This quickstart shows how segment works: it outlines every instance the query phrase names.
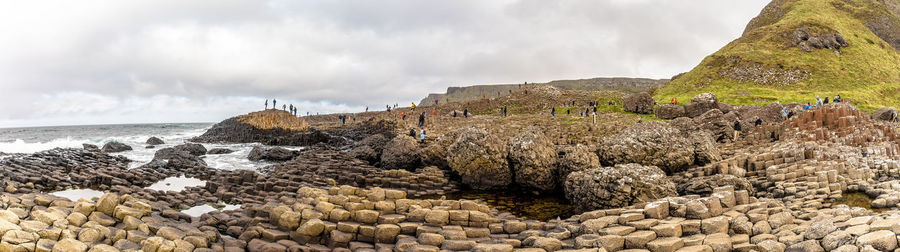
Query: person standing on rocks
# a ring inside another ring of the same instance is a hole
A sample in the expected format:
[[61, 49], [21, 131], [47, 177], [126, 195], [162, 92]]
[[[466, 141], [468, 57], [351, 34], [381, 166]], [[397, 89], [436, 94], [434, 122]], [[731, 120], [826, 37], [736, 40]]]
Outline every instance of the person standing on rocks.
[[895, 123], [899, 121], [898, 120], [900, 120], [900, 119], [898, 119], [898, 114], [897, 110], [894, 110], [892, 113], [891, 118], [891, 122]]
[[551, 110], [551, 116], [554, 117], [555, 117], [555, 107], [552, 107]]
[[786, 120], [787, 120], [788, 115], [789, 111], [788, 108], [783, 108], [781, 112], [782, 117], [783, 121]]
[[405, 120], [406, 115], [405, 112], [401, 112], [401, 120]]
[[468, 110], [466, 107], [463, 112], [464, 117], [467, 118], [468, 116]]
[[283, 111], [287, 111], [287, 106], [284, 104], [283, 103], [282, 109]]
[[808, 102], [806, 106], [805, 105], [804, 110], [809, 110], [811, 107], [811, 103]]
[[754, 123], [755, 125], [755, 127], [759, 127], [762, 123], [762, 120], [758, 117], [757, 117]]
[[819, 107], [823, 105], [822, 101], [819, 96], [816, 96], [816, 106]]
[[596, 124], [597, 115], [596, 112], [596, 107], [593, 112], [591, 114], [593, 119], [591, 120], [593, 120], [593, 124]]
[[414, 128], [411, 127], [409, 131], [409, 136], [413, 138], [417, 137], [416, 136], [416, 133]]
[[411, 105], [411, 110], [414, 111], [416, 107], [416, 106], [413, 102]]
[[421, 127], [419, 128], [424, 127], [425, 119], [425, 112], [422, 112], [419, 117], [418, 126]]
[[277, 109], [277, 100], [275, 99], [273, 99], [273, 109]]
[[740, 118], [736, 118], [734, 122], [733, 128], [734, 130], [734, 137], [733, 141], [736, 142], [738, 140], [741, 129], [741, 127]]
[[824, 100], [823, 104], [828, 104], [829, 102], [829, 98], [827, 95]]
[[420, 142], [421, 144], [425, 144], [426, 134], [426, 130], [423, 128], [421, 128], [420, 138]]
[[268, 99], [267, 98], [264, 104], [265, 106], [265, 109], [268, 109]]

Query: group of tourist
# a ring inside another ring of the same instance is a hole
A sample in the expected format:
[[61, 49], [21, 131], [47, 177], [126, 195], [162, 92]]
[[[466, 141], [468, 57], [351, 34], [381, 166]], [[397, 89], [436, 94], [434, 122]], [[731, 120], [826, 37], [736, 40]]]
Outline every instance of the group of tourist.
[[[287, 105], [288, 104], [283, 104], [282, 106], [282, 110], [287, 111], [294, 116], [298, 116], [298, 108], [291, 104]], [[272, 109], [277, 109], [277, 99], [272, 99]], [[267, 99], [264, 104], [264, 109], [269, 109], [268, 104], [269, 104], [269, 100]], [[308, 116], [309, 112], [307, 112]]]

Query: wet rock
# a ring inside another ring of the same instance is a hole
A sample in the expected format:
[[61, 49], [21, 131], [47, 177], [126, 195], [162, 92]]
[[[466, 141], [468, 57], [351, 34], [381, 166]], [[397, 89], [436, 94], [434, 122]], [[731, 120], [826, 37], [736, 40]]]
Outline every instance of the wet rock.
[[415, 139], [407, 135], [398, 135], [392, 139], [385, 145], [380, 159], [382, 167], [386, 169], [395, 169], [414, 170], [419, 164], [419, 157], [418, 153], [419, 145]]
[[540, 191], [551, 191], [557, 187], [557, 153], [556, 148], [552, 142], [546, 137], [540, 129], [533, 127], [529, 127], [510, 140], [509, 152], [508, 156], [510, 165], [512, 168], [516, 183], [521, 187], [536, 189]]
[[650, 166], [645, 166], [634, 164], [626, 164], [613, 167], [604, 167], [571, 173], [567, 178], [565, 184], [566, 198], [578, 208], [585, 211], [608, 208], [622, 207], [638, 203], [651, 201], [655, 199], [676, 195], [675, 186], [658, 167]]
[[485, 130], [472, 127], [467, 127], [460, 130], [458, 139], [448, 148], [448, 164], [453, 171], [460, 175], [462, 179], [462, 183], [472, 188], [481, 190], [499, 188], [504, 188], [512, 182], [512, 173], [508, 166], [506, 145], [501, 142], [496, 136], [487, 133]]
[[146, 140], [146, 144], [151, 145], [160, 145], [165, 144], [165, 142], [159, 138], [154, 136], [155, 137], [150, 137], [150, 138]]
[[103, 145], [101, 151], [107, 153], [112, 153], [119, 152], [128, 151], [132, 150], [132, 147], [125, 144], [113, 141], [107, 143]]
[[207, 150], [203, 145], [194, 143], [185, 143], [187, 144], [178, 145], [172, 148], [176, 149], [175, 150], [188, 152], [192, 155], [197, 156], [205, 155], [207, 152]]
[[647, 122], [635, 125], [615, 135], [605, 138], [598, 147], [598, 155], [602, 164], [609, 165], [631, 163], [656, 166], [669, 174], [681, 171], [694, 163], [694, 143], [689, 139], [683, 137], [681, 131], [663, 122]]
[[89, 151], [99, 152], [100, 150], [100, 148], [96, 145], [90, 144], [84, 143], [86, 144], [82, 144], [84, 150]]
[[653, 113], [653, 109], [656, 104], [656, 102], [649, 94], [645, 92], [634, 94], [626, 96], [623, 100], [623, 105], [624, 111], [642, 114], [648, 114]]
[[216, 155], [225, 154], [229, 154], [234, 152], [235, 151], [230, 149], [224, 148], [212, 148], [214, 149], [210, 149], [207, 153], [207, 155]]
[[276, 161], [274, 162], [288, 161], [292, 159], [298, 155], [298, 152], [286, 149], [282, 147], [262, 148], [264, 147], [255, 146], [248, 155], [248, 159], [252, 161], [259, 161], [263, 160], [268, 161]]

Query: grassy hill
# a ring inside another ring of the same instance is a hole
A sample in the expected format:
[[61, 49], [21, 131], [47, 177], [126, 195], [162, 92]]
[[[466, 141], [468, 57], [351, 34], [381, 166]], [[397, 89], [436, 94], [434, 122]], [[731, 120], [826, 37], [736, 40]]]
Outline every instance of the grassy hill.
[[839, 94], [865, 111], [900, 104], [900, 54], [896, 48], [900, 48], [900, 3], [896, 0], [774, 0], [755, 18], [748, 24], [742, 36], [707, 57], [691, 71], [675, 77], [668, 84], [654, 91], [654, 99], [666, 101], [674, 97], [684, 101], [702, 92], [715, 92], [720, 101], [735, 104], [762, 104], [778, 101], [782, 103], [797, 102], [814, 102], [815, 96], [832, 97]]
[[[545, 83], [530, 83], [526, 86], [534, 89], [535, 86], [551, 86], [561, 90], [604, 91], [617, 91], [627, 93], [634, 93], [648, 90], [665, 84], [668, 80], [663, 80], [640, 78], [592, 78], [590, 79], [568, 80], [558, 80]], [[521, 91], [520, 84], [497, 84], [493, 85], [477, 85], [465, 87], [449, 87], [446, 93], [442, 94], [430, 94], [416, 105], [419, 106], [427, 106], [432, 104], [435, 99], [439, 99], [440, 103], [446, 103], [447, 99], [451, 102], [469, 101], [481, 99], [483, 94], [488, 98], [496, 98], [499, 91], [502, 96], [510, 95], [510, 91], [515, 92]]]

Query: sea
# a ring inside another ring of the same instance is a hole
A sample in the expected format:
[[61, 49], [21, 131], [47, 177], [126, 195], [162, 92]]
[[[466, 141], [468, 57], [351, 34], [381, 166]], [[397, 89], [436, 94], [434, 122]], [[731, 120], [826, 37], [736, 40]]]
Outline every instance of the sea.
[[[151, 161], [156, 150], [186, 143], [188, 139], [202, 134], [211, 127], [213, 123], [163, 123], [159, 124], [129, 124], [107, 125], [53, 126], [40, 127], [0, 128], [0, 152], [8, 154], [23, 153], [34, 153], [55, 148], [82, 148], [85, 143], [100, 146], [113, 140], [131, 146], [134, 150], [116, 153], [111, 155], [121, 155], [131, 160], [128, 168], [135, 168], [143, 165]], [[257, 143], [237, 144], [203, 144], [207, 149], [218, 148], [234, 149], [234, 153], [217, 155], [207, 155], [202, 157], [211, 168], [230, 170], [238, 170], [242, 169], [253, 170], [272, 164], [268, 162], [257, 162], [248, 160], [247, 156], [253, 147], [262, 145]], [[166, 143], [152, 148], [147, 148], [146, 140], [154, 136], [161, 139]], [[297, 147], [285, 147], [291, 149], [301, 149]]]

